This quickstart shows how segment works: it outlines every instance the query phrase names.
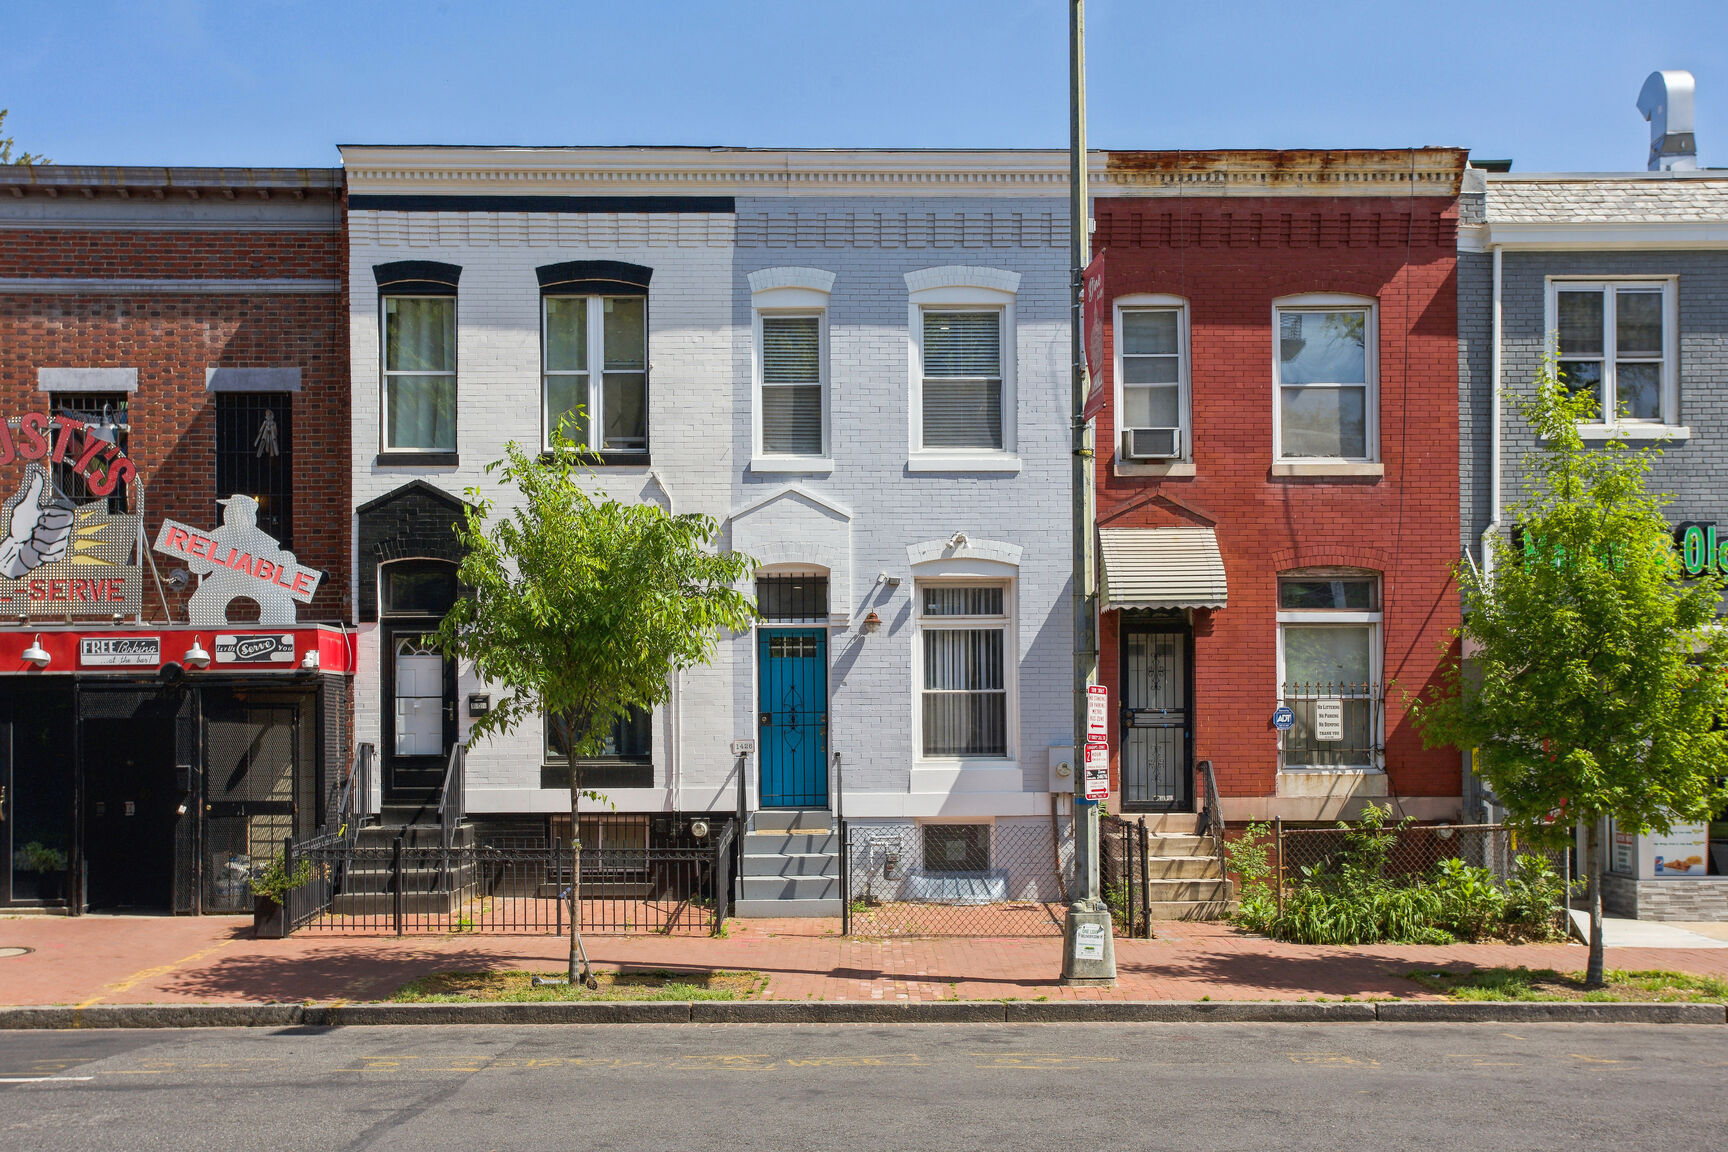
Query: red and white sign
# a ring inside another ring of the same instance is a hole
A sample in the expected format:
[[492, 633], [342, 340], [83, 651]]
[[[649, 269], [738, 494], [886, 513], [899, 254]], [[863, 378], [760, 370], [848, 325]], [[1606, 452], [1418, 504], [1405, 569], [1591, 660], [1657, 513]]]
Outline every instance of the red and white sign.
[[1108, 687], [1101, 685], [1092, 685], [1087, 687], [1087, 711], [1086, 734], [1088, 741], [1108, 742], [1109, 731], [1108, 714]]
[[1106, 800], [1109, 795], [1109, 748], [1106, 744], [1094, 742], [1086, 744], [1083, 769], [1085, 790], [1084, 798], [1088, 800]]
[[172, 520], [164, 520], [154, 545], [155, 551], [201, 563], [200, 571], [223, 570], [247, 577], [278, 589], [300, 603], [310, 603], [321, 576], [321, 572], [300, 565], [289, 555], [271, 546], [275, 543], [257, 532], [261, 540], [253, 552], [218, 539], [221, 529], [214, 533], [206, 532]]

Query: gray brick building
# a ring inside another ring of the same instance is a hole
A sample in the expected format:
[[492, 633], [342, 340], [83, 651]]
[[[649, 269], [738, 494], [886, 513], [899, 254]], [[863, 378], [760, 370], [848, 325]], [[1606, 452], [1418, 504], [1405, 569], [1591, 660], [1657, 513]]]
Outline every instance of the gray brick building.
[[[1509, 530], [1510, 509], [1523, 495], [1524, 460], [1537, 445], [1517, 406], [1530, 395], [1544, 354], [1553, 347], [1572, 378], [1600, 381], [1599, 420], [1584, 428], [1587, 441], [1623, 440], [1662, 448], [1649, 476], [1653, 486], [1670, 497], [1669, 516], [1673, 523], [1728, 524], [1728, 172], [1707, 170], [1600, 174], [1513, 174], [1472, 170], [1465, 185], [1458, 254], [1462, 552], [1483, 564], [1485, 533]], [[1704, 829], [1670, 844], [1639, 836], [1605, 837], [1610, 873], [1605, 891], [1611, 912], [1653, 918], [1728, 918], [1728, 874], [1728, 843], [1707, 844]]]

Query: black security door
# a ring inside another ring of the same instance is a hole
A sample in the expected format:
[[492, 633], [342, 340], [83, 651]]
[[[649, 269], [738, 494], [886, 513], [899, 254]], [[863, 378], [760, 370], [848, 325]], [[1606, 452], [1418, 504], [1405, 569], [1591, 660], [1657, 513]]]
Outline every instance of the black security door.
[[1190, 706], [1192, 638], [1188, 623], [1180, 617], [1126, 617], [1120, 631], [1122, 706], [1121, 788], [1124, 811], [1192, 811], [1192, 719]]

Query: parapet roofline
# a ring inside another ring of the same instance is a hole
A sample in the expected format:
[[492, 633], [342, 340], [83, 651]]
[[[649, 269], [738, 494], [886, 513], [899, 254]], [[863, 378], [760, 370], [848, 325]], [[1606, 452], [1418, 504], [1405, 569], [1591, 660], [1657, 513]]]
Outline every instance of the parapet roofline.
[[345, 179], [340, 168], [233, 168], [60, 165], [0, 165], [0, 195], [9, 190], [14, 197], [33, 193], [52, 196], [74, 191], [89, 196], [104, 193], [126, 197], [135, 194], [162, 198], [170, 194], [188, 195], [210, 193], [232, 197], [243, 193], [266, 198], [279, 194], [297, 197], [340, 195]]
[[[346, 145], [341, 147], [350, 191], [356, 194], [489, 195], [719, 194], [724, 195], [984, 195], [1067, 196], [1068, 152], [1052, 149], [801, 149], [613, 147], [570, 148]], [[1095, 195], [1278, 194], [1373, 196], [1393, 194], [1456, 195], [1468, 150], [1423, 148], [1388, 150], [1254, 150], [1154, 153], [1089, 152], [1088, 167]]]

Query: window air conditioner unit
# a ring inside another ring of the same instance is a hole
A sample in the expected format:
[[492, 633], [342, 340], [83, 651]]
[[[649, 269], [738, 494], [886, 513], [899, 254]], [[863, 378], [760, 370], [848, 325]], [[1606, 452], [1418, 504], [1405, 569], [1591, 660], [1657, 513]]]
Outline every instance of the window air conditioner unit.
[[1123, 431], [1122, 455], [1128, 460], [1163, 460], [1180, 458], [1181, 438], [1180, 428], [1130, 428]]

